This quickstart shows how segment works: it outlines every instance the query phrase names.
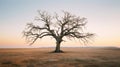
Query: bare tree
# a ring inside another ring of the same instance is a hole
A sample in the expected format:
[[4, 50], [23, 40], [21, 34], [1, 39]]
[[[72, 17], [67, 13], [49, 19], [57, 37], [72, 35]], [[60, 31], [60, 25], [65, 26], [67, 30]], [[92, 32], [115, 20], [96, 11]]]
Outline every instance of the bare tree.
[[30, 45], [32, 45], [37, 39], [42, 38], [46, 36], [50, 36], [54, 38], [56, 41], [56, 48], [54, 52], [58, 53], [63, 51], [60, 50], [60, 46], [61, 42], [65, 41], [62, 39], [65, 37], [67, 37], [68, 39], [72, 38], [76, 38], [79, 39], [83, 42], [88, 42], [88, 38], [89, 39], [95, 34], [90, 33], [86, 33], [83, 31], [84, 27], [86, 24], [87, 23], [86, 18], [82, 17], [82, 18], [78, 16], [70, 14], [69, 12], [63, 11], [63, 16], [59, 17], [61, 16], [58, 16], [58, 15], [56, 12], [54, 16], [50, 15], [45, 11], [38, 11], [39, 14], [40, 15], [35, 18], [35, 21], [38, 21], [44, 23], [43, 26], [33, 25], [33, 23], [29, 23], [28, 22], [27, 27], [24, 32], [24, 36], [25, 36], [28, 42], [30, 42]]

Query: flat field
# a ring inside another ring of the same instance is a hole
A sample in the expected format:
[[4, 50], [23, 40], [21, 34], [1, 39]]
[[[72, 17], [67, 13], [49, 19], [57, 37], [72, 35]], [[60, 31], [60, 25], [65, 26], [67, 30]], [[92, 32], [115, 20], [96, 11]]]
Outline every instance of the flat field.
[[120, 67], [120, 48], [63, 48], [61, 49], [65, 52], [63, 53], [49, 53], [55, 49], [53, 48], [15, 48], [17, 49], [13, 48], [15, 49], [0, 49], [0, 67]]

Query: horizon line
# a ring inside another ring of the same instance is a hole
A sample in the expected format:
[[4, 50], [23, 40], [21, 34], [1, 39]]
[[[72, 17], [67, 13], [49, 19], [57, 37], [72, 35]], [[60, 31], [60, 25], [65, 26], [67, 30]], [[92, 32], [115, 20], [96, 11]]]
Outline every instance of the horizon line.
[[[114, 46], [81, 46], [77, 47], [71, 46], [73, 47], [69, 46], [71, 47], [65, 46], [61, 46], [61, 48], [120, 48], [120, 47]], [[25, 49], [30, 48], [55, 48], [55, 46], [47, 46], [49, 47], [45, 46], [47, 47], [43, 46], [45, 47], [0, 47], [0, 49], [10, 49], [8, 48], [13, 49], [11, 48], [15, 49], [13, 48], [17, 49], [18, 48], [24, 48], [22, 49], [27, 48]]]

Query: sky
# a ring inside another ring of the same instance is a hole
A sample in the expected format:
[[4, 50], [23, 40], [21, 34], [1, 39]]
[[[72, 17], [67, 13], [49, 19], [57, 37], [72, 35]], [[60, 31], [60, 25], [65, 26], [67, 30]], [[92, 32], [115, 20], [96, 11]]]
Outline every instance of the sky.
[[[42, 47], [54, 47], [55, 45], [55, 40], [50, 38], [51, 37], [46, 37], [37, 41], [31, 46], [27, 43], [26, 42], [22, 35], [22, 31], [25, 29], [26, 23], [31, 22], [34, 20], [35, 16], [38, 16], [37, 10], [44, 10], [50, 13], [52, 13], [56, 12], [60, 14], [62, 10], [67, 11], [78, 16], [85, 17], [87, 18], [88, 22], [86, 26], [87, 27], [87, 31], [94, 33], [95, 33], [96, 36], [94, 38], [87, 46], [109, 46], [120, 47], [120, 0], [0, 0], [0, 48], [23, 48]], [[61, 46], [66, 47], [75, 47], [86, 46], [82, 44], [77, 40], [67, 40], [67, 41], [62, 43]]]

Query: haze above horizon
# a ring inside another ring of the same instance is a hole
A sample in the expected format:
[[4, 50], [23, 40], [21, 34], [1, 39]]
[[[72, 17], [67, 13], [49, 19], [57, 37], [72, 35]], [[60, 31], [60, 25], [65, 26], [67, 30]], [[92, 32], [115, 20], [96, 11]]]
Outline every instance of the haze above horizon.
[[[45, 10], [50, 13], [52, 14], [55, 12], [61, 14], [61, 11], [64, 10], [69, 12], [78, 16], [85, 17], [87, 18], [88, 22], [86, 26], [88, 32], [91, 32], [96, 33], [96, 36], [91, 43], [87, 44], [90, 46], [111, 46], [120, 47], [120, 18], [120, 0], [0, 0], [0, 48], [3, 48], [8, 47], [6, 48], [12, 47], [16, 48], [23, 47], [29, 48], [34, 47], [48, 47], [55, 46], [55, 40], [48, 37], [38, 40], [36, 43], [31, 46], [27, 46], [29, 45], [26, 43], [24, 38], [22, 38], [22, 31], [24, 30], [26, 23], [35, 21], [34, 20], [35, 16], [38, 16], [37, 10]], [[79, 47], [84, 46], [77, 40], [67, 40], [66, 38], [66, 42], [63, 42], [62, 45], [64, 47]]]

